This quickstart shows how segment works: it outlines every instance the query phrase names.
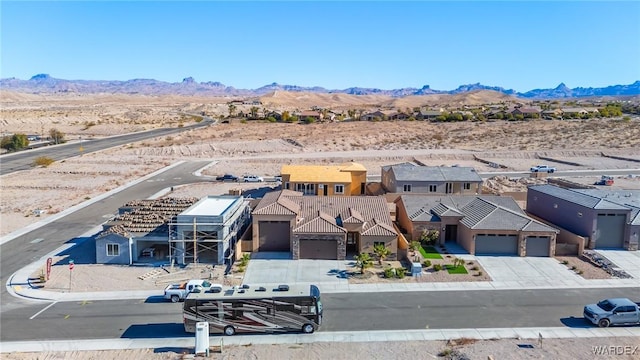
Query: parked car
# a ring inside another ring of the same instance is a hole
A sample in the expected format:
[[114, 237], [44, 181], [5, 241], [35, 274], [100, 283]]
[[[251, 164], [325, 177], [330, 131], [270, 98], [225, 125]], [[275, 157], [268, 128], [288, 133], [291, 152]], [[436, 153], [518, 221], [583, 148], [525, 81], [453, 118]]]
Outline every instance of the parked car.
[[179, 284], [171, 284], [166, 287], [164, 291], [164, 298], [174, 303], [185, 299], [188, 294], [192, 292], [206, 292], [208, 291], [215, 292], [219, 289], [222, 289], [222, 285], [216, 284], [212, 284], [205, 280], [197, 280], [192, 280]]
[[598, 185], [611, 186], [614, 184], [614, 180], [612, 176], [602, 175], [601, 179], [600, 180], [595, 182], [594, 185]]
[[264, 180], [262, 177], [254, 175], [245, 175], [243, 178], [244, 182], [263, 182]]
[[274, 181], [277, 182], [282, 182], [282, 176], [280, 175], [276, 175], [278, 176], [274, 176]]
[[531, 167], [530, 170], [532, 172], [539, 172], [554, 173], [556, 170], [556, 168], [545, 165], [536, 165], [538, 166]]
[[585, 305], [583, 312], [584, 318], [592, 323], [601, 327], [607, 327], [611, 325], [640, 325], [640, 303], [634, 302], [626, 298], [613, 298], [603, 300], [595, 304]]
[[238, 181], [238, 177], [231, 174], [224, 174], [224, 175], [216, 177], [216, 180], [219, 181]]

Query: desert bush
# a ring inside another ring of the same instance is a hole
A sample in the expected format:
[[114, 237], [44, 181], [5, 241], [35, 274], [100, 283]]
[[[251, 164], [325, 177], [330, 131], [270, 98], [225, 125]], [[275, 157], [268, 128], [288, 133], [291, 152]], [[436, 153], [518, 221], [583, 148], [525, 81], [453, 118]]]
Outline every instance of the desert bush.
[[395, 276], [395, 272], [393, 268], [385, 268], [384, 271], [384, 277], [387, 278], [393, 278]]
[[33, 163], [36, 166], [42, 166], [47, 167], [53, 163], [54, 161], [52, 158], [44, 156], [40, 156], [35, 159]]
[[568, 265], [569, 262], [567, 260], [563, 260], [562, 263], [564, 265]]
[[400, 279], [404, 278], [406, 274], [406, 269], [402, 267], [399, 267], [395, 269], [396, 276]]
[[423, 266], [426, 268], [430, 267], [432, 264], [430, 260], [426, 260], [423, 262]]
[[435, 264], [434, 266], [433, 264], [433, 269], [436, 271], [441, 271], [442, 269], [442, 265], [440, 264]]

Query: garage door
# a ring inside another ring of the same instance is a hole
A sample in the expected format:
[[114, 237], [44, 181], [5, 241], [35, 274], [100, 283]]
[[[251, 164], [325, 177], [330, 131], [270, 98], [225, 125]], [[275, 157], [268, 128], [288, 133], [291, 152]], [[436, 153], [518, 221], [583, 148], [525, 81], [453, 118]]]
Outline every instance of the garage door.
[[336, 260], [338, 256], [337, 245], [337, 241], [333, 240], [323, 240], [305, 239], [301, 239], [300, 242], [300, 259], [319, 259]]
[[273, 221], [259, 221], [259, 247], [258, 251], [285, 252], [290, 252], [290, 231], [289, 222]]
[[550, 238], [547, 236], [539, 236], [541, 237], [533, 236], [527, 236], [526, 239], [526, 256], [531, 257], [546, 257], [550, 256]]
[[626, 222], [626, 214], [598, 214], [597, 221], [597, 225], [596, 240], [595, 244], [596, 248], [622, 248], [624, 244], [624, 233]]
[[518, 255], [518, 239], [517, 235], [476, 235], [476, 248], [475, 255]]

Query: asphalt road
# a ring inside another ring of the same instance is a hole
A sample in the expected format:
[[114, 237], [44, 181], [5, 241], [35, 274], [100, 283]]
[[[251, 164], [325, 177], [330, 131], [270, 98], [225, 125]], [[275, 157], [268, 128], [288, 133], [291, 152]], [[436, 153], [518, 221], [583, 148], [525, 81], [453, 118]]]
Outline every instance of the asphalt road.
[[[102, 150], [117, 146], [136, 142], [151, 138], [163, 136], [208, 126], [215, 123], [213, 119], [205, 117], [202, 122], [191, 125], [182, 127], [157, 129], [148, 131], [128, 134], [106, 138], [89, 140], [44, 147], [32, 150], [19, 152], [0, 156], [0, 176], [17, 171], [30, 169], [36, 157], [45, 156], [57, 161], [71, 157]], [[82, 146], [82, 152], [79, 150]]]
[[[10, 276], [19, 269], [39, 259], [67, 242], [77, 242], [81, 240], [78, 236], [102, 224], [110, 216], [116, 214], [119, 207], [133, 199], [144, 199], [168, 187], [184, 184], [212, 181], [208, 178], [198, 177], [192, 174], [207, 165], [211, 161], [201, 161], [184, 163], [128, 188], [118, 193], [90, 205], [81, 210], [77, 211], [30, 232], [4, 244], [0, 245], [0, 278], [4, 286]], [[0, 314], [4, 328], [4, 314], [8, 304], [14, 303], [16, 299], [7, 292], [6, 287], [1, 285], [0, 296], [2, 306]]]
[[[609, 297], [631, 297], [637, 300], [638, 289], [618, 289], [534, 290], [514, 290], [481, 291], [322, 294], [324, 310], [323, 323], [319, 331], [355, 331], [378, 330], [482, 328], [543, 327], [591, 327], [582, 317], [583, 305]], [[0, 335], [0, 341], [58, 340], [78, 339], [190, 337], [194, 335], [184, 333], [182, 324], [181, 303], [175, 304], [164, 301], [159, 297], [150, 299], [86, 302], [60, 302], [52, 304], [40, 303], [16, 309], [3, 315], [2, 322], [3, 331]]]

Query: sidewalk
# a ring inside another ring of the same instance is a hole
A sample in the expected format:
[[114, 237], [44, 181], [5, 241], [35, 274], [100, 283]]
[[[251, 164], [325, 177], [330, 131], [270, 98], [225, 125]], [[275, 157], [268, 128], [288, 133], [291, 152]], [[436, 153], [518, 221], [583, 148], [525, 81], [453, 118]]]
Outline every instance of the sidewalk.
[[[311, 334], [280, 334], [276, 336], [252, 335], [220, 336], [216, 335], [210, 336], [210, 345], [216, 346], [223, 342], [226, 345], [244, 346], [266, 344], [300, 344], [322, 342], [336, 343], [341, 342], [375, 342], [398, 341], [444, 341], [464, 338], [482, 340], [507, 339], [530, 339], [536, 342], [540, 339], [565, 338], [639, 337], [640, 337], [640, 328], [636, 327], [618, 328], [577, 328], [551, 327], [549, 328], [517, 328], [505, 329], [501, 328], [463, 329], [435, 329], [391, 331], [381, 330], [338, 332], [318, 332]], [[32, 342], [28, 341], [6, 342], [1, 343], [0, 353], [19, 352], [73, 351], [140, 349], [150, 348], [154, 349], [171, 347], [176, 348], [193, 349], [195, 341], [193, 336], [174, 338], [133, 339], [61, 340]]]

